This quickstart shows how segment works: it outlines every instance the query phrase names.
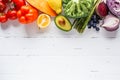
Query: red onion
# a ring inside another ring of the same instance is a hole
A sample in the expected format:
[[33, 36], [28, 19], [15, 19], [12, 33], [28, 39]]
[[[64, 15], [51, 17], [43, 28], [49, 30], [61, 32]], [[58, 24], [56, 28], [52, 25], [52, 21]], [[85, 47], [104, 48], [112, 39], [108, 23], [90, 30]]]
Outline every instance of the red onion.
[[107, 15], [104, 20], [103, 23], [102, 27], [106, 29], [108, 31], [114, 31], [118, 29], [119, 28], [119, 24], [120, 22], [119, 18], [116, 17], [112, 15]]

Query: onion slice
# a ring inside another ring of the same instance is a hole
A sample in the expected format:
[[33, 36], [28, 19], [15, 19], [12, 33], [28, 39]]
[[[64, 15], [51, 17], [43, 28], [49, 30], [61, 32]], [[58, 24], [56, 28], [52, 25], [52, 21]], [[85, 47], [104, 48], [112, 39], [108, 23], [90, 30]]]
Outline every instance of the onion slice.
[[102, 27], [106, 29], [108, 31], [114, 31], [118, 29], [119, 28], [119, 24], [120, 22], [119, 18], [116, 17], [112, 15], [108, 15], [104, 18], [103, 22]]

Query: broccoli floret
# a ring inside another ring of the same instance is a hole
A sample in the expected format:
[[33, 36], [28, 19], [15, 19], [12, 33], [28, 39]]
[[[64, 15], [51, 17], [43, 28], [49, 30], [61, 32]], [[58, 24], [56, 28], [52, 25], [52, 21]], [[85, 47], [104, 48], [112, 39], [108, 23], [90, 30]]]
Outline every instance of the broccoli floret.
[[95, 0], [63, 0], [63, 7], [65, 15], [72, 18], [79, 18], [88, 16], [89, 13], [93, 5], [94, 1]]

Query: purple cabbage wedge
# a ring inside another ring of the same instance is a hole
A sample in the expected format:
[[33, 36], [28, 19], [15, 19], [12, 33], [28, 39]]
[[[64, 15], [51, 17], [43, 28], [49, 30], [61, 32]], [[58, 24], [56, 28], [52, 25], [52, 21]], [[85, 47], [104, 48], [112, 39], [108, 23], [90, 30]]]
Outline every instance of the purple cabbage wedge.
[[120, 0], [106, 0], [107, 5], [111, 13], [120, 18]]

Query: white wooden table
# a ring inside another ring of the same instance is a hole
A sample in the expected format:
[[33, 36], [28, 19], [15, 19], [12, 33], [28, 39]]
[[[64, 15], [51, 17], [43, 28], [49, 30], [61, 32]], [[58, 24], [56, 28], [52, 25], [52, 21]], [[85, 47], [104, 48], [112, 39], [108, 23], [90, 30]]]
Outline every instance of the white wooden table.
[[5, 24], [1, 24], [0, 31], [0, 80], [120, 80], [120, 30], [113, 32], [108, 32], [101, 28], [100, 32], [97, 32], [93, 29], [86, 29], [84, 33], [82, 34], [77, 33], [74, 29], [72, 31], [67, 33], [59, 30], [54, 24], [54, 22], [52, 22], [48, 28], [49, 29], [43, 30], [38, 30], [37, 26], [35, 22], [27, 25], [18, 24], [20, 23], [16, 20], [17, 21], [10, 21]]

